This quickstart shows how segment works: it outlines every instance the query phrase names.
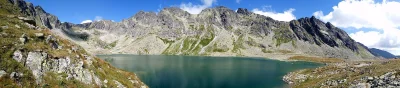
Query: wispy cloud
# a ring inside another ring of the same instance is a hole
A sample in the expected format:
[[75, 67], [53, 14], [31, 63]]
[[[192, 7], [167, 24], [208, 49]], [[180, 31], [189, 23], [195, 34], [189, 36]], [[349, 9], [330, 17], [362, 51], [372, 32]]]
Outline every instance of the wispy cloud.
[[197, 5], [190, 3], [192, 2], [186, 3], [182, 3], [180, 6], [181, 9], [186, 11], [192, 14], [199, 14], [202, 10], [212, 6], [214, 2], [215, 4], [216, 0], [201, 0], [202, 4], [203, 5]]
[[236, 0], [236, 3], [240, 4], [241, 0]]
[[[382, 2], [376, 2], [373, 0], [346, 0], [338, 3], [338, 5], [334, 6], [332, 11], [325, 15], [324, 15], [322, 11], [318, 11], [314, 13], [314, 17], [315, 16], [321, 19], [326, 22], [330, 22], [335, 25], [339, 27], [346, 28], [355, 28], [359, 30], [358, 32], [352, 33], [349, 35], [355, 40], [364, 44], [369, 47], [377, 48], [385, 50], [395, 54], [400, 55], [400, 11], [397, 10], [400, 8], [400, 2], [392, 1], [382, 0]], [[372, 31], [364, 31], [365, 28], [372, 29]]]
[[94, 22], [91, 20], [85, 20], [81, 22], [81, 24], [88, 23]]
[[101, 16], [95, 16], [94, 20], [89, 19], [87, 20], [82, 21], [81, 24], [88, 23], [90, 23], [94, 21], [99, 21], [103, 20], [103, 17]]
[[104, 19], [103, 18], [102, 16], [96, 16], [94, 20], [96, 21], [100, 21]]
[[276, 12], [271, 9], [271, 6], [265, 6], [261, 9], [256, 8], [251, 11], [254, 12], [254, 13], [270, 17], [276, 20], [283, 21], [290, 21], [296, 19], [295, 15], [293, 15], [293, 12], [296, 10], [292, 8], [291, 8], [287, 10], [282, 13]]

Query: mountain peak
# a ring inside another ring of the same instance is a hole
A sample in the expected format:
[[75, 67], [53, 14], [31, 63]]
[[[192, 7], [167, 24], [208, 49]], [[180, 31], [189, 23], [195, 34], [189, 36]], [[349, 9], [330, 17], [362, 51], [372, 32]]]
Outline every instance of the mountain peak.
[[207, 8], [201, 11], [200, 14], [209, 12], [214, 11], [221, 13], [228, 11], [233, 12], [235, 12], [229, 8], [228, 8], [224, 6], [217, 6], [212, 8]]
[[[157, 14], [158, 13], [140, 11], [130, 18], [118, 23], [107, 21], [102, 21], [81, 25], [71, 25], [78, 30], [96, 30], [98, 29], [108, 31], [111, 33], [121, 33], [115, 35], [125, 34], [134, 37], [150, 35], [155, 35], [163, 39], [170, 39], [176, 41], [185, 41], [179, 39], [186, 39], [192, 36], [198, 36], [199, 39], [213, 39], [207, 41], [213, 41], [203, 45], [199, 49], [217, 48], [229, 53], [238, 53], [235, 51], [225, 51], [226, 50], [233, 50], [232, 48], [228, 47], [237, 43], [249, 44], [249, 47], [241, 47], [243, 48], [247, 48], [255, 46], [261, 51], [266, 49], [277, 50], [288, 49], [280, 47], [281, 44], [292, 43], [292, 47], [288, 50], [294, 51], [293, 52], [320, 56], [342, 58], [357, 58], [374, 56], [363, 47], [362, 47], [348, 36], [347, 33], [340, 29], [335, 27], [330, 23], [325, 23], [314, 16], [302, 18], [290, 22], [276, 21], [269, 17], [257, 14], [258, 15], [248, 15], [254, 13], [244, 8], [240, 8], [236, 11], [223, 6], [219, 6], [211, 8], [207, 8], [203, 10], [198, 14], [194, 16], [179, 8], [173, 7], [165, 8]], [[136, 47], [137, 51], [120, 51], [123, 52], [128, 52], [133, 53], [153, 51], [149, 53], [157, 53], [157, 51], [168, 51], [170, 50], [178, 52], [172, 52], [173, 54], [184, 53], [179, 50], [171, 50], [175, 48], [164, 47], [165, 42], [159, 42], [156, 37], [149, 40], [143, 40], [157, 44], [153, 46], [161, 46], [156, 49], [164, 49], [166, 50], [147, 49], [143, 51], [144, 48], [139, 48], [140, 45], [131, 47]], [[39, 17], [40, 23], [51, 29], [64, 27], [64, 25], [57, 27], [58, 23], [57, 19], [50, 14], [38, 10], [37, 14]], [[213, 49], [206, 52], [193, 51], [192, 54], [203, 54], [212, 53]], [[266, 41], [262, 39], [273, 39], [272, 43], [258, 42], [256, 41]], [[246, 42], [248, 40], [254, 40], [249, 38], [249, 36], [258, 37], [254, 42]], [[306, 42], [307, 44], [300, 45], [301, 49], [297, 47], [296, 42]], [[173, 45], [186, 45], [181, 42], [174, 42]], [[74, 31], [74, 30], [68, 28], [66, 23], [64, 29]], [[253, 52], [245, 49], [243, 49], [243, 52]], [[233, 42], [221, 41], [223, 40], [233, 40]], [[95, 45], [98, 43], [93, 43], [93, 46], [104, 46], [102, 45]], [[367, 53], [360, 57], [359, 53]], [[321, 49], [318, 51], [312, 50], [316, 48]], [[246, 41], [234, 42], [238, 40], [246, 40]], [[319, 52], [330, 52], [329, 54], [321, 53]], [[41, 6], [35, 8], [42, 10]], [[246, 38], [242, 38], [239, 36], [247, 36]], [[340, 48], [341, 52], [336, 48]], [[158, 41], [157, 43], [153, 42]]]
[[238, 8], [237, 13], [247, 15], [251, 14], [251, 12], [250, 12], [245, 8]]

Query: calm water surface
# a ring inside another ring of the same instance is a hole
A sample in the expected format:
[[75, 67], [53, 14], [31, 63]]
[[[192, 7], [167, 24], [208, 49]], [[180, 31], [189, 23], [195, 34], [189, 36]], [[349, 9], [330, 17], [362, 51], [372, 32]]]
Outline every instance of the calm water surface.
[[281, 79], [284, 75], [292, 71], [308, 68], [315, 68], [323, 65], [321, 64], [306, 62], [288, 62], [273, 60], [259, 58], [237, 57], [216, 57], [194, 56], [168, 56], [146, 55], [99, 55], [99, 56], [118, 68], [133, 72], [137, 74], [141, 80], [151, 88], [278, 88], [285, 87], [286, 83]]

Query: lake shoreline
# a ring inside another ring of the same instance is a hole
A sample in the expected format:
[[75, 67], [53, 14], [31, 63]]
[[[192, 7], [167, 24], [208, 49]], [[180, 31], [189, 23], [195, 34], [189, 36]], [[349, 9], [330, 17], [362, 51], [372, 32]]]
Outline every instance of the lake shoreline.
[[[113, 60], [106, 60], [113, 64], [117, 67], [132, 67], [124, 65], [132, 65], [142, 67], [153, 67], [161, 66], [162, 68], [170, 68], [168, 70], [164, 70], [156, 71], [154, 72], [160, 73], [167, 72], [170, 76], [169, 71], [180, 71], [178, 70], [170, 70], [177, 68], [190, 68], [182, 71], [188, 75], [193, 74], [191, 71], [199, 71], [203, 74], [193, 75], [192, 76], [197, 76], [206, 77], [210, 77], [213, 79], [223, 77], [222, 79], [228, 79], [232, 81], [238, 81], [241, 83], [252, 83], [254, 82], [249, 80], [256, 80], [260, 78], [259, 82], [268, 82], [266, 83], [261, 83], [261, 85], [271, 85], [271, 82], [279, 82], [280, 87], [288, 86], [288, 83], [285, 82], [282, 77], [294, 71], [309, 68], [316, 68], [324, 65], [323, 64], [298, 60], [284, 61], [275, 59], [271, 59], [260, 57], [247, 57], [217, 56], [195, 56], [173, 55], [143, 55], [121, 54], [110, 54], [104, 55], [95, 55], [104, 58], [102, 59], [111, 58]], [[214, 76], [205, 76], [205, 74], [209, 74], [208, 71], [213, 71], [213, 69], [221, 76], [215, 76], [216, 74], [215, 72], [211, 72]], [[170, 57], [163, 59], [156, 59], [153, 57]], [[150, 82], [148, 78], [140, 78], [145, 81]], [[244, 73], [253, 73], [246, 76], [242, 77]], [[222, 73], [217, 69], [223, 70], [229, 73]], [[183, 67], [175, 67], [171, 68], [168, 66], [185, 66]], [[155, 80], [166, 79], [161, 77], [160, 79], [153, 79], [153, 83]], [[125, 57], [137, 57], [135, 58], [123, 58]], [[128, 62], [133, 59], [134, 62], [130, 63]], [[264, 77], [273, 77], [275, 78], [263, 78]], [[235, 85], [238, 83], [234, 82], [234, 84], [229, 85]], [[186, 65], [178, 65], [180, 64], [188, 64]], [[201, 65], [196, 67], [196, 64]], [[179, 59], [178, 62], [174, 60]], [[129, 70], [133, 71], [139, 72], [135, 70]], [[149, 85], [155, 85], [151, 84], [145, 83]], [[120, 63], [119, 65], [114, 62]], [[143, 75], [142, 73], [137, 75]], [[276, 74], [278, 76], [272, 76]], [[223, 78], [227, 76], [229, 78]], [[208, 82], [214, 82], [213, 80]], [[153, 77], [158, 77], [157, 75]], [[271, 79], [269, 80], [264, 80], [266, 79]], [[227, 69], [231, 69], [230, 71]], [[283, 73], [280, 71], [284, 71]], [[191, 73], [189, 74], [185, 72]], [[127, 64], [120, 64], [125, 63]], [[265, 73], [258, 73], [263, 72]], [[238, 75], [231, 75], [236, 74]], [[236, 78], [238, 79], [231, 79]], [[256, 66], [256, 68], [253, 67]], [[149, 68], [147, 69], [153, 69]], [[253, 70], [250, 69], [253, 68]], [[153, 70], [151, 72], [155, 71]], [[146, 71], [143, 72], [146, 73]], [[180, 79], [180, 77], [177, 78]], [[188, 78], [194, 78], [190, 77]], [[195, 73], [199, 72], [194, 72]]]
[[[154, 56], [189, 56], [197, 57], [195, 56], [206, 57], [237, 57], [241, 58], [256, 59], [256, 58], [261, 59], [268, 59], [282, 61], [286, 61], [290, 62], [295, 61], [303, 61], [312, 62], [314, 61], [300, 60], [290, 59], [291, 57], [300, 56], [315, 57], [317, 56], [313, 56], [298, 54], [270, 54], [272, 55], [267, 57], [263, 56], [244, 56], [228, 55], [170, 55], [158, 54]], [[98, 54], [95, 56], [115, 55], [137, 55], [139, 54]], [[152, 56], [154, 55], [138, 55], [140, 56]], [[277, 58], [272, 58], [275, 57]]]

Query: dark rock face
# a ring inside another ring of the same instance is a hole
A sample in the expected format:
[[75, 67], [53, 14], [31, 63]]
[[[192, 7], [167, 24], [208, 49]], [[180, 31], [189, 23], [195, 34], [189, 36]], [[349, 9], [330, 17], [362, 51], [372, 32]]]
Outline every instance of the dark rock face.
[[[180, 39], [182, 35], [187, 35], [191, 36], [195, 35], [199, 35], [207, 31], [195, 30], [192, 29], [206, 29], [217, 30], [222, 29], [225, 31], [232, 32], [232, 34], [246, 34], [259, 37], [264, 37], [271, 36], [277, 46], [282, 43], [287, 43], [292, 42], [294, 47], [295, 46], [293, 42], [298, 41], [303, 41], [323, 47], [326, 45], [332, 48], [344, 48], [349, 49], [353, 52], [360, 54], [360, 50], [369, 50], [365, 47], [359, 47], [363, 45], [356, 42], [344, 31], [334, 26], [330, 22], [326, 23], [314, 17], [309, 17], [301, 18], [297, 20], [293, 20], [289, 22], [277, 21], [269, 17], [253, 13], [243, 8], [239, 8], [236, 12], [228, 8], [221, 6], [205, 9], [200, 13], [196, 15], [193, 15], [181, 9], [175, 7], [165, 8], [158, 13], [141, 11], [130, 18], [122, 20], [121, 22], [115, 22], [108, 20], [97, 21], [83, 24], [61, 23], [56, 16], [50, 14], [44, 11], [42, 7], [38, 6], [34, 7], [31, 3], [27, 3], [22, 0], [8, 0], [12, 3], [20, 8], [22, 13], [34, 19], [38, 26], [44, 26], [50, 29], [60, 29], [65, 33], [71, 37], [77, 37], [84, 40], [90, 35], [85, 33], [78, 33], [73, 31], [72, 28], [105, 30], [114, 33], [118, 33], [129, 34], [133, 37], [141, 36], [153, 33], [164, 39]], [[331, 57], [339, 56], [348, 57], [344, 55], [333, 55], [338, 53], [333, 53], [329, 51], [322, 51], [319, 53], [332, 54]], [[365, 52], [370, 55], [369, 51]]]
[[59, 25], [60, 27], [60, 22], [57, 17], [46, 12], [45, 12], [41, 6], [37, 6], [36, 5], [35, 10], [37, 14], [40, 19], [40, 23], [41, 22], [43, 26], [45, 26], [50, 29], [57, 28]]
[[8, 1], [21, 9], [21, 13], [25, 14], [30, 19], [34, 19], [36, 22], [37, 23], [32, 25], [39, 26], [44, 26], [50, 29], [56, 28], [56, 27], [60, 26], [60, 22], [57, 17], [44, 11], [42, 7], [38, 6], [34, 7], [34, 5], [32, 3], [26, 2], [23, 0], [10, 0]]
[[332, 47], [337, 47], [341, 45], [343, 45], [354, 51], [356, 51], [358, 50], [357, 43], [347, 35], [347, 33], [340, 29], [336, 27], [335, 27], [330, 23], [325, 23], [318, 19], [317, 20], [314, 16], [310, 18], [302, 18], [296, 21], [292, 21], [290, 22], [290, 26], [298, 38], [301, 40], [307, 41], [314, 44], [314, 43], [318, 45], [325, 44], [326, 44]]
[[237, 11], [237, 13], [247, 15], [248, 15], [252, 13], [247, 10], [248, 9], [243, 8], [239, 8]]
[[22, 0], [8, 0], [9, 2], [18, 7], [21, 9], [21, 13], [25, 14], [26, 15], [32, 16], [36, 15], [35, 10], [32, 3], [26, 2]]

